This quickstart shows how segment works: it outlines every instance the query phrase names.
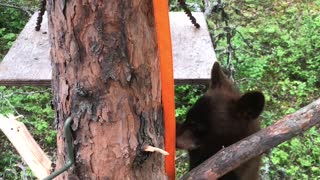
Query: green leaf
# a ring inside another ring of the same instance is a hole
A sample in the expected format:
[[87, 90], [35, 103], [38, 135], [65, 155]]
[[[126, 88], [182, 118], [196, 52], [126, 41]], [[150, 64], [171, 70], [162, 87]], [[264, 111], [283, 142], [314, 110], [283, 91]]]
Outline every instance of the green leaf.
[[303, 158], [299, 158], [298, 161], [298, 163], [299, 161], [301, 165], [305, 167], [310, 167], [312, 165], [311, 162]]
[[8, 40], [12, 41], [16, 39], [16, 34], [12, 33], [8, 33], [4, 35], [3, 38], [4, 40]]

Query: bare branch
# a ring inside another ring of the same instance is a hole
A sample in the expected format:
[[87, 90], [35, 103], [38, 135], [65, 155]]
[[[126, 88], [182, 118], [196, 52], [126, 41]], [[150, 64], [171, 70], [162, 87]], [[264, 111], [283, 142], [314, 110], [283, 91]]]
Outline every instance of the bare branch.
[[216, 179], [222, 176], [232, 170], [236, 168], [243, 163], [249, 160], [286, 141], [300, 134], [309, 129], [317, 124], [320, 124], [320, 97], [319, 99], [301, 109], [294, 113], [286, 116], [278, 121], [274, 124], [242, 140], [220, 151], [203, 163], [185, 175], [181, 178], [182, 180], [189, 179]]
[[27, 14], [28, 14], [29, 17], [33, 16], [32, 15], [30, 11], [28, 9], [14, 5], [3, 3], [0, 2], [0, 6], [5, 7], [12, 8], [22, 11]]
[[206, 18], [210, 15], [213, 7], [212, 3], [213, 4], [210, 0], [203, 0], [204, 8], [204, 14]]

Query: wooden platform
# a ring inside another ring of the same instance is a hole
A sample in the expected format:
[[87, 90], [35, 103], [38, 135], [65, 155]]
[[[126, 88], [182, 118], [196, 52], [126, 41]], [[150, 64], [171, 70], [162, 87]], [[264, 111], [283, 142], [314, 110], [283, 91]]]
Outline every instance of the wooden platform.
[[[25, 85], [38, 86], [51, 86], [51, 68], [49, 54], [48, 27], [47, 15], [45, 13], [41, 29], [39, 32], [34, 30], [37, 16], [36, 12], [31, 18], [3, 60], [0, 64], [0, 85], [13, 86], [21, 86]], [[201, 27], [200, 29], [196, 29], [185, 14], [181, 12], [170, 12], [170, 21], [173, 50], [174, 74], [175, 84], [195, 84], [206, 83], [210, 76], [210, 71], [213, 63], [216, 59], [212, 44], [203, 13], [193, 13]]]
[[207, 83], [207, 80], [210, 79], [211, 69], [213, 64], [216, 60], [215, 54], [205, 18], [202, 12], [194, 12], [192, 13], [201, 27], [198, 29], [193, 26], [188, 18], [185, 13], [181, 12], [169, 12], [170, 17], [171, 35], [173, 50], [174, 74], [175, 84], [198, 84]]
[[15, 85], [33, 85], [40, 86], [47, 85], [47, 86], [51, 84], [51, 67], [49, 57], [49, 44], [47, 30], [48, 32], [48, 22], [46, 13], [44, 16], [44, 20], [42, 24], [41, 31], [35, 31], [35, 26], [38, 13], [35, 13], [22, 31], [12, 47], [11, 48], [0, 64], [0, 85], [6, 85], [10, 86]]

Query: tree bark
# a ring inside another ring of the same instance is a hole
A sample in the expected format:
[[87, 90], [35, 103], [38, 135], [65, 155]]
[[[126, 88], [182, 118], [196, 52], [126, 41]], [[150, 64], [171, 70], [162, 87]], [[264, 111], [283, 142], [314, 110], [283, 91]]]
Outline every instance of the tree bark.
[[48, 0], [49, 32], [53, 73], [52, 82], [58, 132], [58, 137], [57, 169], [61, 167], [66, 161], [65, 141], [62, 132], [65, 119], [70, 116], [74, 119], [72, 125], [76, 162], [72, 168], [58, 177], [58, 179], [151, 179], [166, 179], [164, 168], [164, 157], [160, 154], [142, 151], [143, 145], [151, 145], [156, 147], [163, 148], [163, 126], [160, 77], [153, 10], [151, 0], [125, 0], [91, 1], [74, 0], [62, 1]]
[[242, 140], [228, 147], [223, 149], [214, 155], [206, 161], [188, 173], [184, 175], [181, 179], [183, 180], [188, 179], [216, 179], [222, 176], [232, 170], [236, 168], [241, 164], [261, 154], [285, 141], [286, 141], [300, 134], [309, 129], [317, 124], [320, 124], [320, 99], [319, 99], [308, 105], [294, 113], [286, 116], [278, 121], [274, 124]]

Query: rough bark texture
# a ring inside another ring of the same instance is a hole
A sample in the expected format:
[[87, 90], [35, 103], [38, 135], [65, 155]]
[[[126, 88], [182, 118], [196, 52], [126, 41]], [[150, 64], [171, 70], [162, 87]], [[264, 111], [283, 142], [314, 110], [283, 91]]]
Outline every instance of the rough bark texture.
[[185, 175], [181, 178], [182, 180], [187, 179], [216, 179], [220, 177], [230, 171], [236, 168], [241, 164], [261, 154], [283, 142], [292, 138], [302, 133], [317, 124], [320, 124], [320, 98], [312, 103], [292, 114], [286, 116], [272, 125], [230, 146], [220, 151], [203, 163]]
[[61, 1], [49, 0], [48, 6], [49, 29], [53, 75], [52, 84], [54, 95], [54, 101], [58, 130], [58, 151], [57, 168], [61, 167], [66, 160], [64, 139], [62, 133], [64, 121], [70, 115], [73, 119], [73, 134], [75, 149], [76, 163], [68, 172], [61, 175], [58, 179], [151, 179], [166, 179], [164, 168], [164, 158], [160, 154], [141, 152], [141, 147], [146, 144], [163, 148], [163, 124], [161, 102], [161, 95], [159, 63], [157, 57], [157, 48], [152, 5], [152, 0], [118, 0], [100, 1], [94, 0], [90, 1], [76, 0]]

